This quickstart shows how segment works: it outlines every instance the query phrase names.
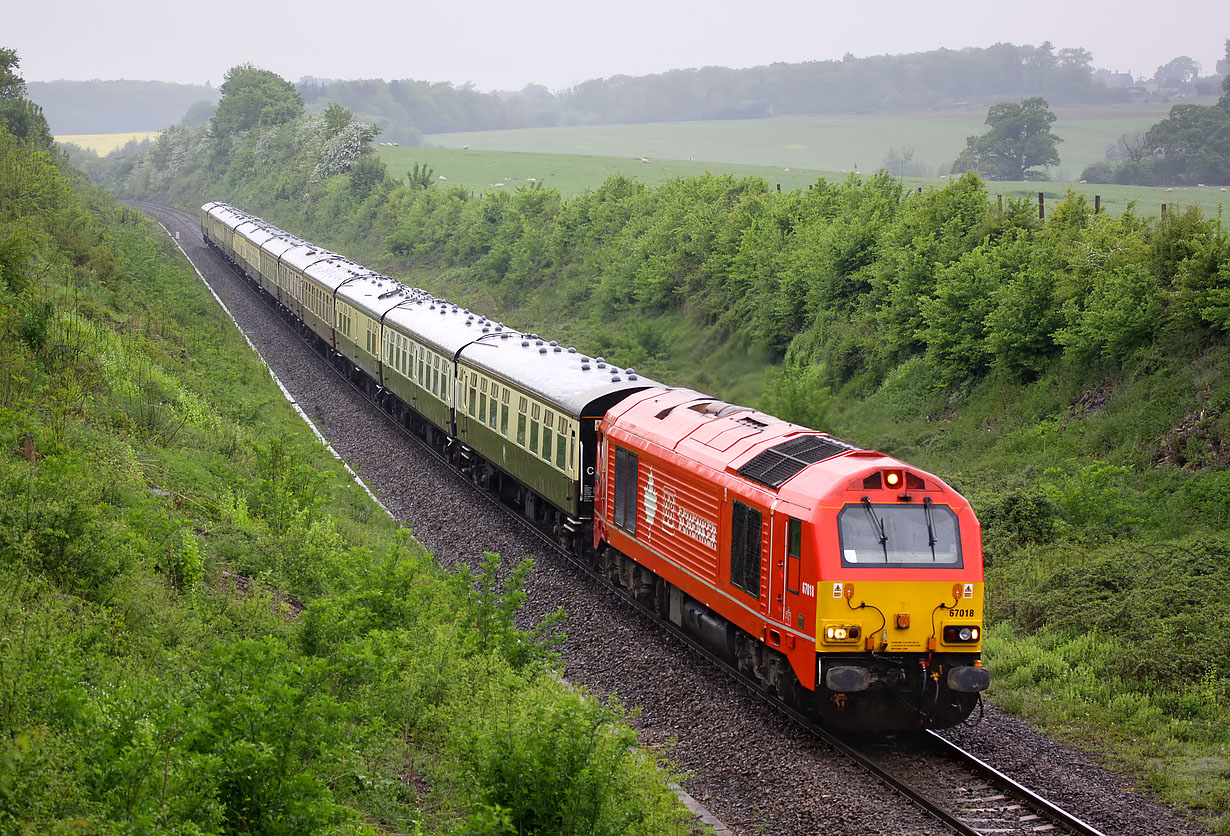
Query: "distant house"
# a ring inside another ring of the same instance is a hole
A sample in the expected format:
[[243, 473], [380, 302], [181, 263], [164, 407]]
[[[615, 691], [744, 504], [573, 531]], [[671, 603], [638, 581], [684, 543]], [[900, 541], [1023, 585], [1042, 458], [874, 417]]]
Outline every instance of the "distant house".
[[1115, 89], [1129, 89], [1135, 84], [1134, 79], [1131, 73], [1109, 72], [1103, 81], [1107, 87]]

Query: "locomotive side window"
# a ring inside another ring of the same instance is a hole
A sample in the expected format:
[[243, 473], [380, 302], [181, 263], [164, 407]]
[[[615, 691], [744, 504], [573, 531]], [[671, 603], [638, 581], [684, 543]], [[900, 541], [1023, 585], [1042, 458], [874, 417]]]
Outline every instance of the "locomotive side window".
[[731, 552], [731, 583], [758, 600], [760, 596], [762, 541], [762, 530], [763, 524], [761, 512], [735, 500], [732, 511]]
[[616, 455], [614, 506], [613, 516], [615, 525], [625, 530], [632, 536], [636, 535], [639, 470], [639, 460], [636, 454], [617, 446]]
[[847, 504], [839, 514], [838, 519], [842, 565], [846, 567], [866, 566], [962, 568], [963, 564], [957, 515], [948, 506], [931, 504], [928, 497], [924, 502], [907, 505], [889, 504], [874, 504], [867, 500], [857, 504]]
[[787, 539], [787, 562], [786, 585], [789, 592], [798, 594], [800, 587], [801, 563], [801, 537], [802, 522], [791, 517], [788, 522]]

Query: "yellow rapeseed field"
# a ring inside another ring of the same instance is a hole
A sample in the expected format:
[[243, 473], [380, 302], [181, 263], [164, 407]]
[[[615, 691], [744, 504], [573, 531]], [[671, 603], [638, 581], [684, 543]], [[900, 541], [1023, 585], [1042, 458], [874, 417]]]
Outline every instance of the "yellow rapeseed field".
[[101, 156], [105, 155], [121, 147], [134, 140], [139, 142], [146, 139], [152, 139], [157, 136], [159, 131], [147, 132], [79, 135], [59, 135], [55, 137], [56, 141], [74, 144], [94, 151]]

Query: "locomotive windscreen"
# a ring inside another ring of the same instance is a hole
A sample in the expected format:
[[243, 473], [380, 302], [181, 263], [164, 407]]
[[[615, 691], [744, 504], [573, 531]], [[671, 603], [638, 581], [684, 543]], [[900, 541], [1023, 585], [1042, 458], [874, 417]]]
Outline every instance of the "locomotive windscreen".
[[894, 566], [959, 568], [963, 566], [957, 516], [949, 507], [927, 503], [909, 504], [875, 504], [865, 501], [858, 504], [847, 504], [839, 514], [838, 519], [842, 565], [846, 567], [867, 566]]

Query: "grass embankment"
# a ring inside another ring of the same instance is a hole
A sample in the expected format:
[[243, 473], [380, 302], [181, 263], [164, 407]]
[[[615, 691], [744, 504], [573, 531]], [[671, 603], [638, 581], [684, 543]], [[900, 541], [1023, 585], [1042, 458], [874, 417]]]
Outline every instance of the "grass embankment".
[[512, 626], [526, 564], [500, 587], [493, 557], [480, 576], [447, 573], [352, 482], [282, 398], [261, 364], [162, 232], [142, 216], [76, 184], [44, 155], [29, 152], [0, 130], [0, 496], [0, 831], [7, 833], [511, 833], [515, 832], [680, 833], [688, 830], [656, 764], [629, 751], [635, 739], [620, 707], [587, 698], [555, 680], [547, 643]]

